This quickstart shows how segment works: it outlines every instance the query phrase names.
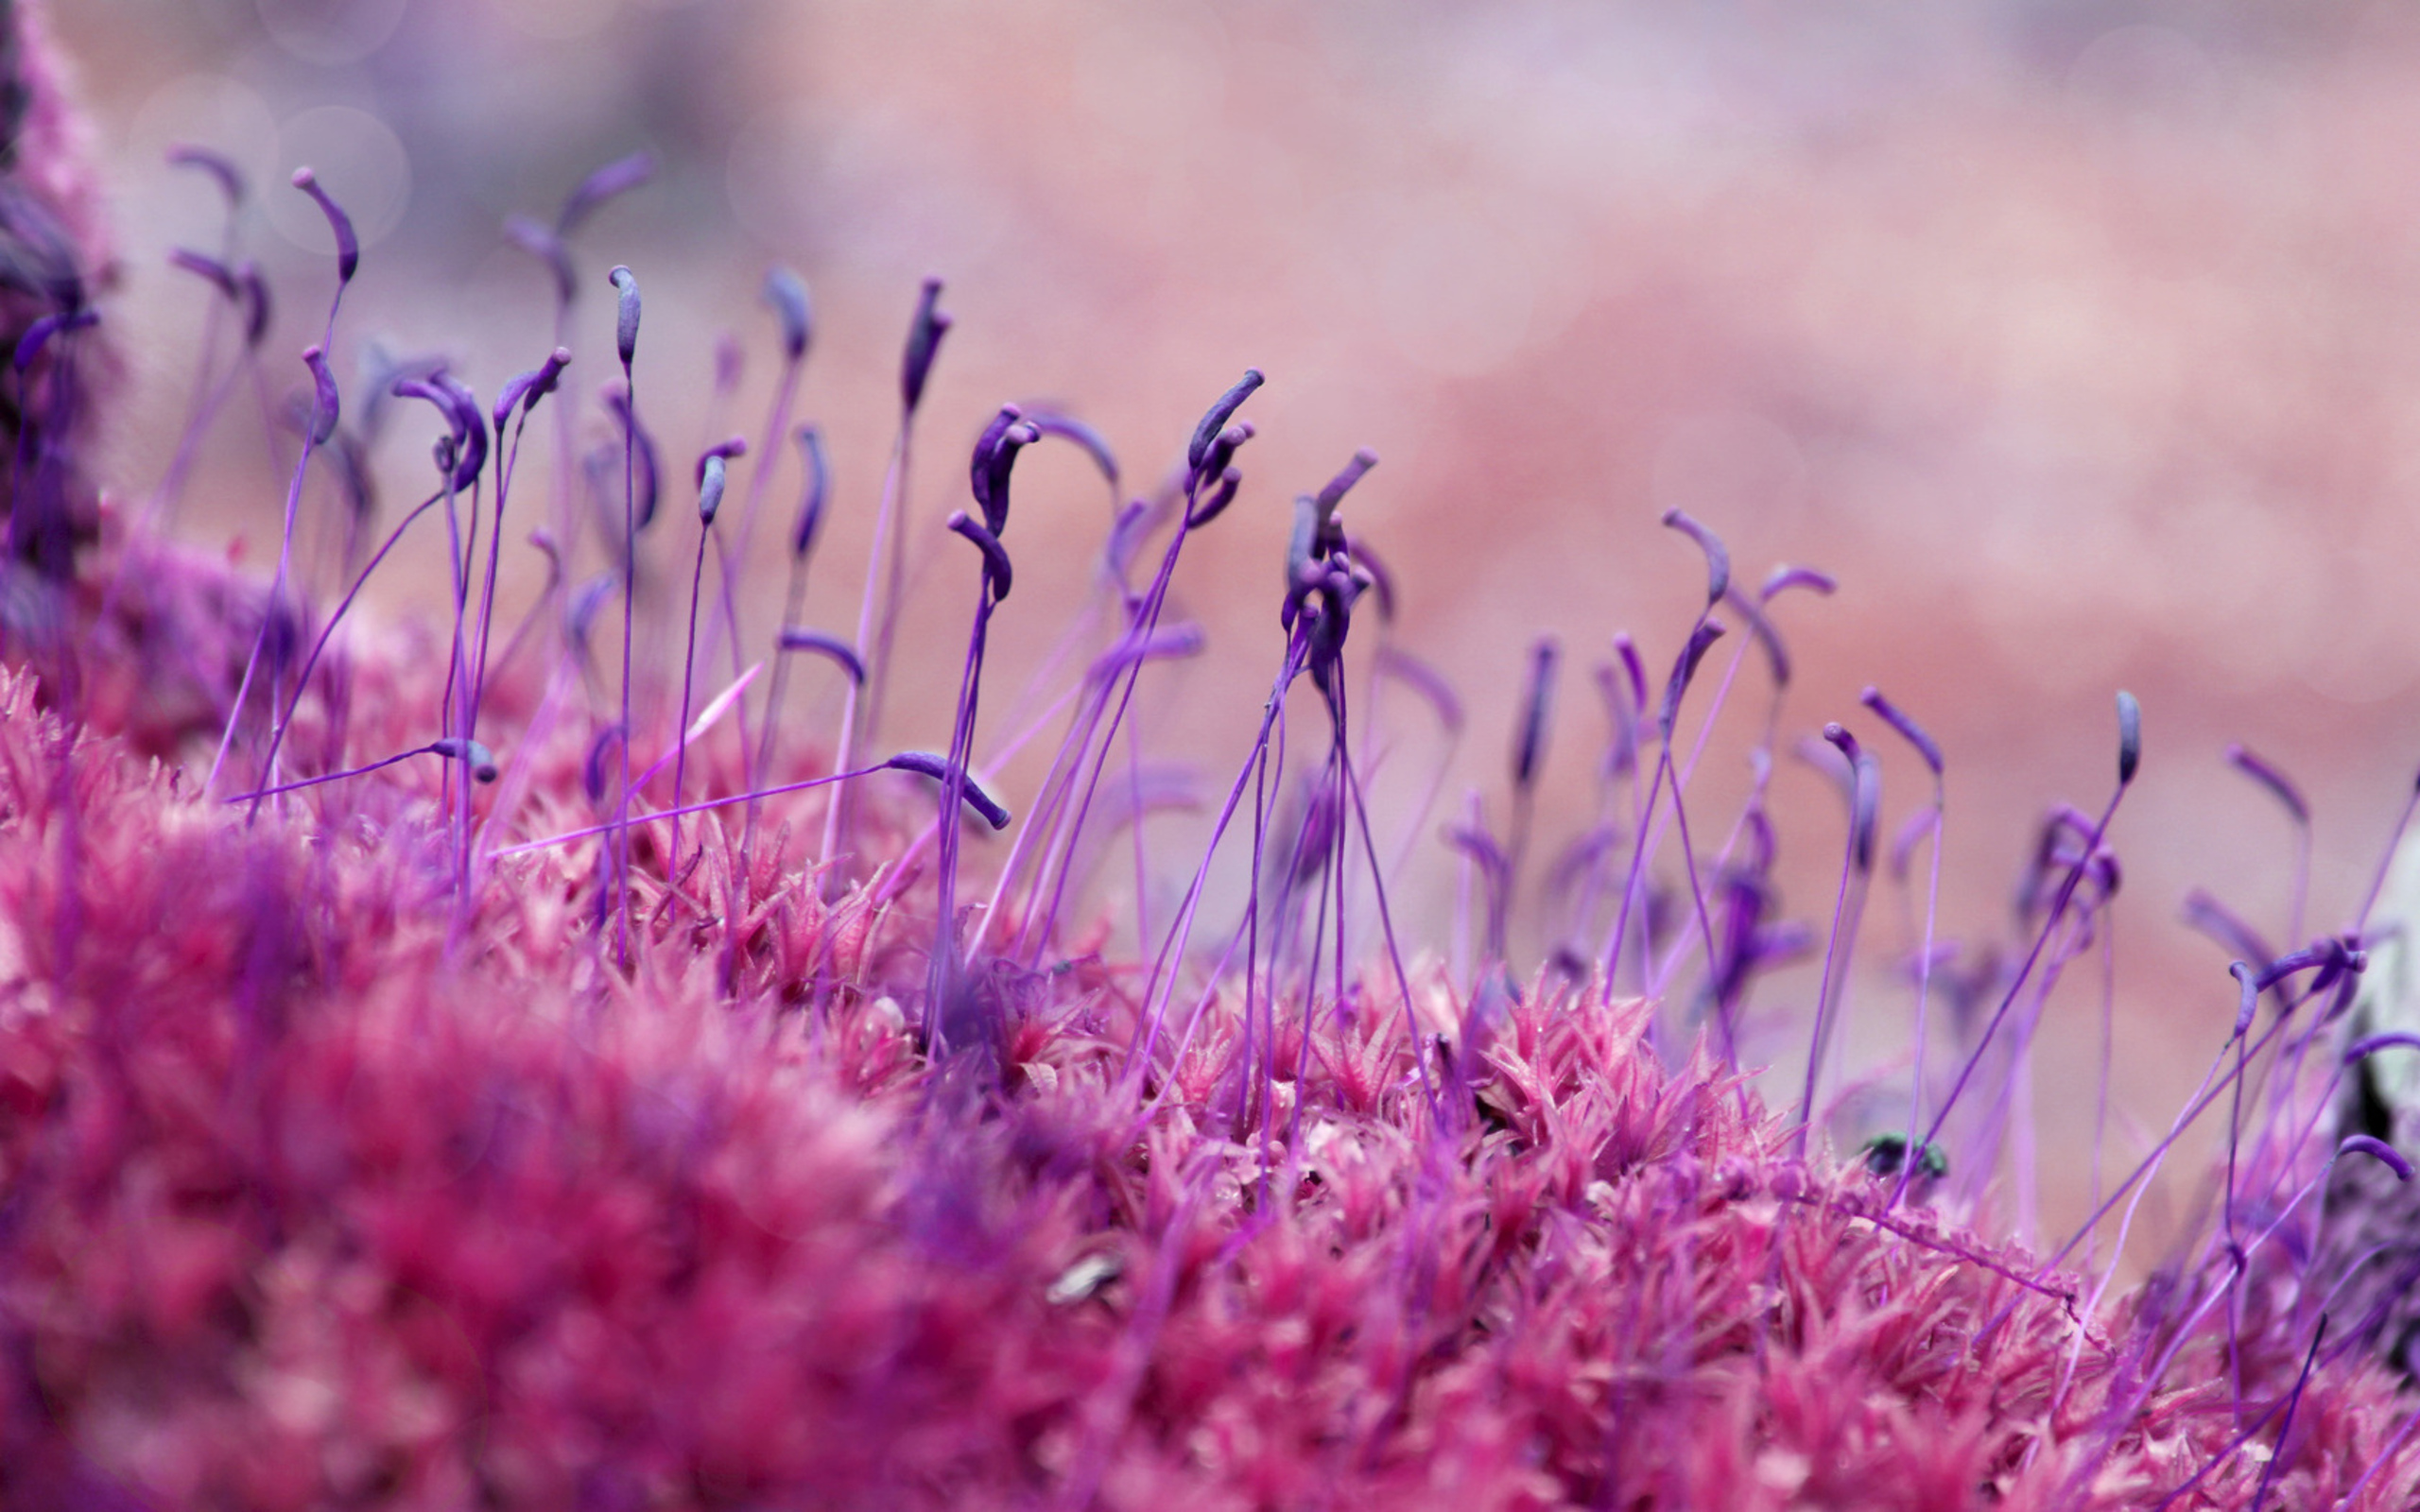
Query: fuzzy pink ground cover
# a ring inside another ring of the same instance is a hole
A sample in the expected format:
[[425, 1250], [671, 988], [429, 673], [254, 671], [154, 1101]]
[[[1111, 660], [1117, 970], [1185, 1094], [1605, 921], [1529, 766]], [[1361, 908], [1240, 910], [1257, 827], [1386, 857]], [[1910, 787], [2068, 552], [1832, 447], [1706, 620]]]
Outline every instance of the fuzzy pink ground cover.
[[[1668, 1074], [1643, 1044], [1644, 1005], [1540, 981], [1478, 1050], [1470, 1116], [1437, 1129], [1420, 1102], [1400, 1006], [1380, 972], [1349, 1020], [1316, 1011], [1312, 1056], [1257, 1137], [1235, 1132], [1238, 1004], [1220, 996], [1181, 1053], [1164, 1048], [1141, 1091], [1120, 1078], [1137, 1011], [1136, 971], [1084, 964], [1016, 991], [996, 1092], [929, 1072], [909, 1028], [929, 932], [929, 883], [881, 907], [790, 886], [748, 936], [745, 987], [724, 993], [706, 929], [660, 924], [630, 974], [600, 967], [579, 905], [583, 865], [556, 851], [503, 863], [458, 945], [428, 763], [376, 772], [251, 824], [145, 754], [195, 695], [131, 647], [233, 644], [203, 613], [237, 595], [182, 560], [152, 571], [112, 627], [111, 720], [62, 725], [21, 669], [0, 697], [0, 889], [7, 977], [0, 1015], [0, 1484], [12, 1506], [1887, 1507], [2151, 1507], [2238, 1436], [2222, 1332], [2196, 1332], [2154, 1383], [2140, 1370], [2211, 1282], [2192, 1275], [2082, 1319], [2076, 1280], [1889, 1198], [1888, 1181], [1788, 1157], [1788, 1130], [1703, 1052]], [[2330, 1507], [2374, 1465], [2396, 1423], [2390, 1380], [2359, 1354], [2312, 1373], [2284, 1445], [2227, 1454], [2178, 1505], [2245, 1507], [2277, 1452], [2269, 1505]], [[2244, 1410], [2256, 1415], [2295, 1388], [2301, 1341], [2265, 1319], [2256, 1287], [2241, 1332]], [[357, 707], [408, 729], [434, 690], [368, 652], [354, 661]], [[2399, 1509], [2420, 1495], [2420, 1445], [2405, 1444], [2347, 1505]], [[1433, 972], [1415, 988], [1432, 1028], [1461, 1018]], [[798, 1009], [820, 971], [838, 978], [820, 1011]]]

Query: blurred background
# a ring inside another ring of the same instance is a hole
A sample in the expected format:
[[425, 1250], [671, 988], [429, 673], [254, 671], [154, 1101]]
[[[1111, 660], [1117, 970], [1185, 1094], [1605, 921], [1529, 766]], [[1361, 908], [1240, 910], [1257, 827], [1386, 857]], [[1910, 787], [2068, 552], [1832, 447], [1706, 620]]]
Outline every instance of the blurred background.
[[[369, 247], [337, 345], [442, 352], [486, 395], [553, 344], [548, 275], [498, 232], [508, 213], [544, 217], [596, 165], [644, 147], [660, 170], [579, 233], [582, 426], [611, 358], [609, 264], [630, 263], [647, 290], [641, 395], [675, 474], [712, 436], [760, 429], [778, 367], [763, 273], [787, 262], [812, 285], [820, 322], [799, 411], [828, 429], [838, 491], [805, 618], [849, 635], [893, 419], [897, 353], [920, 275], [941, 273], [956, 318], [925, 412], [906, 657], [885, 739], [939, 747], [974, 588], [970, 554], [938, 525], [963, 499], [964, 445], [1001, 400], [1051, 398], [1103, 430], [1136, 492], [1157, 481], [1207, 403], [1248, 364], [1267, 371], [1239, 503], [1189, 546], [1176, 598], [1210, 629], [1211, 653], [1152, 683], [1150, 743], [1225, 789], [1283, 646], [1274, 617], [1290, 503], [1365, 444], [1383, 459], [1345, 510], [1397, 578], [1395, 643], [1450, 678], [1469, 719], [1396, 901], [1411, 936], [1446, 939], [1456, 866], [1435, 831], [1474, 786], [1501, 824], [1516, 706], [1533, 639], [1554, 634], [1565, 654], [1533, 857], [1588, 828], [1607, 724], [1588, 674], [1628, 628], [1660, 679], [1703, 595], [1703, 561], [1657, 515], [1677, 505], [1722, 533], [1750, 582], [1782, 560], [1832, 571], [1841, 591], [1775, 606], [1798, 663], [1783, 741], [1841, 717], [1881, 754], [1892, 826], [1927, 795], [1919, 764], [1855, 703], [1872, 681], [1927, 724], [1949, 753], [1944, 936], [1972, 944], [2007, 934], [2012, 886], [2047, 805], [2100, 809], [2114, 776], [2113, 691], [2129, 686], [2146, 708], [2145, 774], [2118, 820], [2117, 1081], [2125, 1114], [2162, 1128], [2224, 1038], [2236, 1000], [2223, 952], [2177, 922], [2195, 884], [2283, 935], [2291, 838], [2282, 813], [2221, 758], [2239, 739], [2299, 777], [2318, 815], [2314, 927], [2349, 916], [2420, 764], [2420, 14], [2397, 4], [1617, 4], [1603, 0], [73, 0], [51, 18], [78, 67], [113, 197], [123, 276], [110, 314], [130, 365], [107, 470], [120, 494], [140, 499], [164, 471], [187, 405], [206, 290], [164, 257], [219, 235], [209, 181], [163, 165], [170, 143], [201, 141], [238, 159], [261, 187], [241, 232], [282, 293], [269, 372], [294, 381], [332, 277], [324, 226], [282, 177], [307, 161], [358, 219]], [[1042, 446], [1022, 466], [993, 688], [1016, 688], [1088, 592], [1111, 500], [1073, 449]], [[2041, 1045], [2046, 1223], [2076, 1215], [2099, 1040], [2097, 971], [2079, 967], [2054, 1002]], [[213, 434], [180, 529], [268, 564], [283, 496], [255, 410]], [[1773, 780], [1787, 912], [1826, 920], [1844, 817], [1825, 778], [1785, 756]], [[1907, 1032], [1908, 908], [1877, 892], [1851, 1012], [1859, 1062], [1882, 1063]], [[1763, 694], [1753, 661], [1691, 805], [1700, 834], [1728, 828]], [[1383, 825], [1402, 832], [1443, 744], [1400, 698]], [[426, 476], [427, 420], [398, 419], [377, 459], [390, 518]], [[435, 540], [381, 584], [389, 611], [443, 599]], [[1202, 820], [1175, 815], [1150, 832], [1172, 889]], [[1759, 988], [1761, 1008], [1803, 1011], [1815, 976], [1805, 967]], [[736, 394], [716, 398], [716, 350], [730, 331], [746, 355]], [[764, 561], [746, 591], [769, 627], [782, 564]], [[769, 505], [786, 519], [799, 484], [782, 448]], [[1132, 904], [1113, 868], [1094, 904], [1123, 919]], [[1514, 954], [1532, 964], [1548, 941], [1516, 923]]]

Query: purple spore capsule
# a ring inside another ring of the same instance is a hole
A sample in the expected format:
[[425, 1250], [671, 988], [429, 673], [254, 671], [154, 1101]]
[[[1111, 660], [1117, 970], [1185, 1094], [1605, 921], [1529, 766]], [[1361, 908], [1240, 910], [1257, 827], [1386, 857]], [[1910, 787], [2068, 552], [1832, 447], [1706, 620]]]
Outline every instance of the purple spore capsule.
[[1217, 487], [1200, 500], [1186, 517], [1187, 529], [1198, 528], [1219, 517], [1233, 501], [1239, 488], [1242, 475], [1239, 468], [1231, 466], [1224, 469], [1218, 480]]
[[948, 527], [977, 545], [984, 556], [986, 576], [994, 602], [1005, 601], [1013, 581], [1011, 561], [1004, 546], [995, 535], [980, 522], [961, 511], [954, 511], [947, 521]]
[[272, 316], [272, 300], [266, 282], [256, 263], [248, 259], [233, 270], [242, 296], [245, 322], [245, 340], [248, 348], [257, 350], [267, 334]]
[[2360, 1154], [2366, 1155], [2387, 1165], [2394, 1174], [2398, 1181], [2409, 1181], [2412, 1175], [2412, 1165], [2389, 1144], [2374, 1136], [2357, 1133], [2344, 1137], [2339, 1143], [2337, 1155]]
[[1855, 865], [1859, 872], [1871, 871], [1879, 803], [1879, 765], [1845, 728], [1835, 722], [1824, 726], [1822, 738], [1841, 752], [1850, 765], [1852, 817]]
[[1781, 593], [1793, 589], [1803, 589], [1829, 597], [1837, 589], [1837, 581], [1831, 575], [1810, 567], [1784, 565], [1776, 568], [1767, 578], [1757, 595], [1760, 602], [1769, 603]]
[[1788, 688], [1792, 675], [1792, 664], [1786, 646], [1776, 627], [1755, 601], [1734, 586], [1726, 589], [1725, 599], [1747, 624], [1753, 641], [1764, 651], [1772, 679], [1776, 688]]
[[1357, 450], [1335, 477], [1321, 490], [1315, 500], [1323, 527], [1333, 520], [1336, 511], [1347, 492], [1376, 465], [1379, 459], [1375, 452], [1366, 447]]
[[1727, 629], [1718, 621], [1703, 618], [1694, 628], [1688, 641], [1677, 658], [1657, 714], [1657, 727], [1663, 739], [1668, 744], [1672, 737], [1681, 701], [1706, 651]]
[[1526, 792], [1533, 786], [1545, 749], [1551, 715], [1553, 685], [1560, 654], [1559, 643], [1552, 637], [1543, 637], [1533, 645], [1524, 716], [1515, 747], [1512, 777], [1515, 789]]
[[1648, 680], [1642, 657], [1635, 644], [1627, 632], [1618, 632], [1613, 637], [1612, 644], [1620, 662], [1630, 691], [1633, 710], [1636, 714], [1644, 715], [1648, 706]]
[[919, 301], [903, 354], [901, 373], [901, 396], [905, 409], [912, 414], [920, 405], [939, 348], [952, 322], [952, 316], [937, 308], [943, 283], [938, 276], [927, 276], [921, 284]]
[[2118, 781], [2121, 787], [2129, 785], [2138, 770], [2141, 754], [2141, 715], [2138, 700], [2129, 692], [2121, 690], [2116, 696], [2119, 730]]
[[777, 266], [769, 271], [763, 288], [764, 297], [774, 311], [780, 326], [785, 360], [794, 364], [804, 360], [812, 339], [812, 308], [806, 284], [795, 271], [786, 266]]
[[[963, 801], [996, 831], [1005, 830], [1011, 821], [1011, 812], [978, 785], [971, 773], [965, 773], [963, 784]], [[947, 782], [951, 765], [942, 758], [930, 752], [908, 751], [893, 755], [881, 765], [886, 767], [913, 773], [939, 782]]]
[[31, 323], [16, 345], [13, 355], [13, 367], [21, 373], [27, 369], [54, 336], [95, 324], [99, 318], [97, 312], [88, 307], [43, 316]]
[[1721, 601], [1730, 583], [1730, 560], [1727, 549], [1712, 530], [1678, 508], [1669, 508], [1661, 517], [1662, 524], [1688, 535], [1706, 557], [1709, 583], [1707, 601], [1709, 608]]
[[607, 788], [608, 755], [617, 747], [623, 734], [623, 727], [617, 722], [601, 729], [592, 741], [582, 765], [583, 790], [593, 804], [602, 804]]
[[1243, 403], [1265, 383], [1264, 375], [1256, 369], [1248, 369], [1242, 377], [1215, 402], [1200, 421], [1188, 444], [1187, 466], [1200, 480], [1212, 443]]
[[1006, 503], [1004, 496], [995, 507], [994, 491], [1004, 492], [1007, 472], [1014, 457], [1014, 447], [1011, 447], [1003, 459], [1002, 447], [1011, 431], [1018, 427], [1023, 416], [1019, 405], [1005, 404], [980, 433], [969, 458], [971, 493], [994, 536], [1005, 527]]
[[572, 359], [568, 349], [558, 347], [540, 367], [518, 375], [509, 382], [499, 395], [492, 415], [493, 427], [500, 437], [516, 404], [526, 416], [541, 399], [556, 391], [562, 373]]
[[1055, 437], [1072, 443], [1085, 454], [1110, 486], [1114, 503], [1120, 477], [1118, 463], [1105, 438], [1091, 424], [1057, 406], [1028, 404], [1023, 406], [1026, 422], [1042, 437]]
[[696, 481], [700, 487], [704, 483], [709, 461], [717, 459], [729, 460], [744, 457], [748, 453], [748, 443], [744, 437], [734, 435], [707, 448], [700, 455], [696, 470]]
[[2238, 960], [2229, 964], [2230, 974], [2238, 981], [2239, 991], [2238, 1010], [2230, 1036], [2231, 1040], [2240, 1040], [2254, 1023], [2261, 989], [2258, 984], [2258, 973], [2249, 963]]
[[2342, 1054], [2343, 1064], [2351, 1065], [2383, 1050], [2394, 1048], [2420, 1049], [2420, 1032], [2394, 1030], [2370, 1035], [2348, 1045]]
[[617, 265], [609, 272], [609, 280], [616, 290], [618, 300], [616, 332], [617, 355], [627, 374], [633, 361], [641, 319], [641, 296], [634, 273], [626, 266]]
[[862, 686], [865, 679], [865, 671], [862, 660], [853, 645], [836, 637], [800, 627], [786, 627], [779, 633], [778, 647], [785, 652], [803, 651], [821, 655], [838, 665], [854, 683]]
[[430, 377], [454, 418], [456, 429], [462, 440], [452, 486], [464, 490], [475, 482], [484, 467], [489, 449], [485, 417], [473, 390], [441, 366]]
[[1238, 420], [1231, 422], [1216, 434], [1196, 471], [1197, 487], [1205, 485], [1224, 472], [1241, 446], [1256, 436], [1256, 429], [1249, 420]]
[[654, 159], [643, 149], [597, 168], [574, 188], [560, 210], [555, 229], [559, 235], [568, 236], [604, 203], [647, 182], [653, 176]]
[[1941, 777], [1945, 770], [1945, 761], [1940, 747], [1930, 735], [1871, 684], [1860, 694], [1860, 701], [1917, 750], [1935, 777]]
[[240, 208], [247, 197], [248, 186], [244, 176], [232, 160], [217, 151], [193, 144], [175, 144], [166, 150], [165, 161], [172, 166], [188, 167], [203, 172], [216, 181], [232, 211]]
[[189, 249], [180, 247], [171, 249], [167, 258], [171, 265], [202, 278], [213, 284], [231, 303], [240, 303], [242, 295], [233, 271], [217, 259]]
[[2308, 824], [2310, 816], [2309, 805], [2298, 786], [2278, 767], [2238, 744], [2229, 744], [2224, 758], [2232, 765], [2269, 791], [2298, 824]]
[[338, 389], [320, 347], [314, 345], [305, 349], [302, 356], [311, 372], [314, 385], [314, 395], [310, 437], [313, 446], [324, 444], [338, 423], [340, 412]]
[[726, 460], [724, 455], [710, 451], [701, 461], [698, 511], [701, 526], [712, 526], [720, 507], [726, 486]]
[[823, 517], [830, 486], [829, 465], [820, 429], [812, 424], [802, 424], [794, 434], [801, 452], [804, 478], [802, 502], [790, 541], [794, 558], [803, 558], [811, 552]]
[[493, 783], [499, 777], [499, 767], [490, 748], [481, 742], [448, 736], [434, 742], [426, 748], [431, 752], [449, 759], [463, 761], [475, 780], [482, 784]]
[[297, 169], [292, 178], [293, 186], [313, 198], [329, 223], [336, 244], [340, 285], [350, 283], [358, 267], [360, 252], [358, 240], [351, 218], [319, 182], [312, 169], [306, 166]]

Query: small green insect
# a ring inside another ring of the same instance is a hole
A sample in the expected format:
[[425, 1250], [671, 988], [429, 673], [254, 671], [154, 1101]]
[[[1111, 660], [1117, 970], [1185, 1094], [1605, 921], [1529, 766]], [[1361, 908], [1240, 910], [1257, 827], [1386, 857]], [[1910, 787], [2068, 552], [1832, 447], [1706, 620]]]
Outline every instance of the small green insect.
[[[1868, 1171], [1876, 1177], [1892, 1177], [1899, 1174], [1906, 1160], [1909, 1143], [1905, 1135], [1885, 1132], [1870, 1139], [1862, 1148], [1862, 1158]], [[1946, 1177], [1949, 1168], [1947, 1154], [1937, 1144], [1927, 1143], [1920, 1145], [1917, 1160], [1917, 1174], [1920, 1177], [1937, 1181]]]

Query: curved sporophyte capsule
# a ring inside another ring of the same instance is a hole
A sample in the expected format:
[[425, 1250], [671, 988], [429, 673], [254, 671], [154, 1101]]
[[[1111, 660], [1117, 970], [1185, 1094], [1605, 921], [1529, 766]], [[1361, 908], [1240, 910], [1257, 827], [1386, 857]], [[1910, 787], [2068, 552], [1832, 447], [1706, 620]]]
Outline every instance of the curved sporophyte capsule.
[[1265, 382], [1264, 376], [1257, 369], [1248, 369], [1242, 377], [1214, 403], [1198, 424], [1187, 449], [1188, 469], [1198, 474], [1201, 472], [1212, 442], [1226, 426], [1237, 408]]
[[466, 741], [459, 737], [444, 737], [431, 744], [427, 748], [433, 753], [454, 760], [464, 761], [475, 781], [483, 784], [492, 783], [499, 777], [499, 767], [491, 749], [484, 744], [475, 740]]
[[616, 345], [619, 361], [627, 372], [632, 363], [642, 318], [641, 297], [635, 275], [629, 266], [616, 265], [609, 273], [609, 280], [617, 291]]
[[1707, 600], [1710, 607], [1722, 599], [1730, 582], [1730, 559], [1728, 550], [1713, 531], [1680, 509], [1670, 507], [1662, 517], [1662, 523], [1687, 535], [1699, 545], [1707, 561], [1709, 584]]
[[985, 559], [985, 572], [994, 602], [1004, 601], [1009, 594], [1012, 582], [1011, 565], [1005, 548], [997, 537], [981, 523], [961, 511], [954, 511], [947, 523], [949, 527], [977, 546]]
[[517, 404], [525, 416], [536, 406], [537, 401], [557, 390], [562, 373], [572, 358], [568, 349], [558, 347], [540, 367], [517, 375], [507, 384], [497, 399], [491, 418], [495, 430], [500, 436]]
[[247, 185], [244, 176], [232, 160], [219, 152], [194, 144], [181, 143], [170, 146], [165, 153], [165, 161], [172, 166], [189, 167], [202, 171], [216, 180], [231, 210], [239, 209], [247, 197]]
[[1018, 427], [1023, 416], [1019, 405], [1004, 404], [980, 433], [970, 455], [970, 487], [973, 497], [994, 536], [1004, 529], [1007, 507], [1005, 490], [1009, 471], [1016, 451], [1011, 446], [1003, 457], [1002, 449], [1011, 431]]
[[1860, 701], [1917, 750], [1933, 775], [1939, 777], [1944, 774], [1945, 763], [1941, 749], [1931, 736], [1873, 686], [1869, 685], [1861, 693]]
[[944, 284], [939, 277], [927, 276], [920, 286], [919, 301], [903, 353], [901, 374], [901, 395], [904, 407], [911, 413], [919, 407], [942, 341], [952, 323], [952, 318], [937, 306]]
[[[1006, 829], [1011, 820], [1010, 811], [981, 787], [972, 773], [964, 773], [962, 800], [995, 831]], [[951, 765], [942, 758], [930, 752], [908, 751], [893, 755], [882, 764], [886, 767], [913, 773], [939, 782], [947, 782]]]
[[1550, 717], [1554, 679], [1560, 653], [1559, 643], [1551, 637], [1542, 637], [1533, 646], [1525, 712], [1515, 748], [1512, 771], [1514, 788], [1525, 791], [1533, 786], [1545, 748]]
[[1336, 510], [1345, 495], [1379, 460], [1375, 452], [1366, 447], [1357, 449], [1342, 469], [1320, 491], [1315, 499], [1323, 532], [1333, 529]]
[[792, 557], [802, 558], [811, 552], [823, 517], [830, 486], [829, 463], [819, 427], [804, 423], [795, 433], [801, 455], [804, 477], [801, 506], [791, 539]]
[[560, 235], [568, 235], [608, 200], [646, 183], [653, 174], [654, 161], [650, 153], [641, 150], [598, 167], [570, 192], [560, 211], [555, 229]]
[[232, 303], [241, 303], [242, 295], [233, 271], [219, 260], [190, 249], [180, 247], [171, 249], [167, 257], [171, 265], [209, 281]]
[[340, 284], [349, 283], [357, 269], [360, 254], [359, 242], [350, 216], [319, 182], [312, 169], [306, 166], [296, 169], [291, 183], [313, 198], [329, 223], [336, 245]]
[[15, 347], [12, 365], [20, 373], [28, 369], [54, 336], [91, 326], [98, 323], [99, 314], [88, 305], [74, 310], [43, 316], [32, 322]]
[[788, 266], [774, 266], [767, 275], [763, 291], [766, 301], [773, 309], [780, 326], [785, 359], [792, 364], [803, 360], [812, 340], [812, 308], [806, 285], [802, 278]]
[[256, 262], [246, 260], [233, 270], [242, 297], [245, 318], [245, 342], [248, 349], [257, 349], [267, 335], [272, 316], [272, 300], [265, 279]]
[[2120, 736], [2118, 767], [2120, 787], [2130, 784], [2138, 770], [2141, 754], [2141, 713], [2138, 702], [2131, 693], [2121, 690], [2116, 695]]
[[311, 372], [314, 386], [314, 396], [311, 424], [311, 441], [314, 446], [324, 444], [337, 428], [341, 414], [337, 387], [320, 347], [315, 345], [304, 350], [303, 358]]
[[799, 627], [786, 627], [779, 633], [778, 645], [783, 652], [804, 651], [821, 655], [833, 662], [857, 685], [862, 685], [866, 678], [863, 662], [854, 645], [836, 637]]
[[711, 452], [702, 459], [700, 485], [699, 516], [702, 525], [711, 526], [720, 507], [726, 486], [726, 460], [722, 455]]
[[467, 488], [475, 481], [484, 466], [489, 449], [485, 417], [473, 390], [441, 367], [431, 374], [431, 382], [438, 387], [454, 417], [457, 430], [463, 438], [461, 454], [454, 479], [456, 488]]

